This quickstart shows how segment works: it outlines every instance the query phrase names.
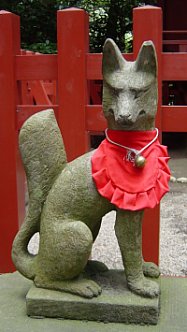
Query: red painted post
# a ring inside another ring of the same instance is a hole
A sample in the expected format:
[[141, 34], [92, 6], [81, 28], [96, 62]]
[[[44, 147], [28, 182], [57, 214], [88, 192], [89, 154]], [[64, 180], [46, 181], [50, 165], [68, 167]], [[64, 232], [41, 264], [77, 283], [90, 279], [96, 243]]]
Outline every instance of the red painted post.
[[63, 135], [65, 145], [69, 161], [88, 151], [89, 143], [89, 139], [86, 130], [85, 107], [88, 103], [88, 91], [86, 76], [86, 56], [89, 46], [89, 20], [88, 15], [84, 10], [73, 8], [69, 9], [58, 11], [57, 16], [57, 28], [58, 50], [58, 102], [59, 106], [58, 119], [59, 126]]
[[[18, 196], [23, 194], [22, 185], [24, 185], [23, 179], [23, 175], [21, 167], [17, 167], [19, 160], [17, 145], [16, 118], [16, 110], [17, 94], [14, 63], [14, 55], [20, 53], [20, 48], [19, 17], [11, 13], [3, 11], [0, 11], [0, 93], [0, 119], [1, 117], [0, 126], [0, 273], [9, 272], [15, 269], [11, 260], [11, 248], [13, 239], [18, 229], [20, 218], [23, 218], [24, 213], [23, 206], [20, 199], [18, 204]], [[19, 186], [17, 185], [17, 181], [19, 181]]]
[[[161, 71], [162, 49], [162, 9], [158, 7], [148, 6], [143, 7], [135, 8], [133, 11], [133, 33], [134, 37], [133, 41], [134, 55], [135, 59], [137, 55], [143, 41], [149, 40], [153, 41], [156, 49], [158, 62], [158, 110], [157, 114], [156, 125], [161, 132], [162, 128], [161, 108], [162, 102], [162, 82]], [[143, 226], [143, 249], [144, 259], [147, 261], [153, 261], [158, 264], [159, 258], [159, 229], [160, 211], [159, 207], [154, 208], [156, 209], [146, 211]]]

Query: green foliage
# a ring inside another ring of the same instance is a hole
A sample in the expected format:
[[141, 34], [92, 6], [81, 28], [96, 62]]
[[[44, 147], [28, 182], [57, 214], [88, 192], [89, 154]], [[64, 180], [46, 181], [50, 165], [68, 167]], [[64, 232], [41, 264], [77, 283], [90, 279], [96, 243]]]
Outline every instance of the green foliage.
[[22, 43], [22, 48], [28, 50], [32, 50], [30, 51], [37, 52], [47, 54], [53, 54], [57, 53], [57, 44], [49, 41], [47, 40], [46, 42], [40, 43], [26, 44], [28, 43]]
[[126, 52], [131, 51], [132, 45], [132, 39], [131, 35], [132, 27], [132, 11], [133, 7], [140, 6], [147, 3], [151, 4], [155, 4], [156, 0], [143, 1], [133, 0], [53, 0], [8, 0], [0, 0], [0, 9], [8, 10], [21, 16], [21, 27], [22, 47], [25, 48], [44, 53], [56, 53], [56, 12], [58, 9], [62, 9], [70, 7], [76, 7], [84, 9], [89, 13], [90, 21], [90, 48], [92, 52], [102, 52], [102, 47], [104, 42], [107, 37], [113, 38], [119, 46], [121, 50]]
[[57, 1], [53, 1], [45, 0], [47, 1], [37, 0], [7, 1], [0, 0], [0, 9], [8, 10], [20, 16], [21, 18], [21, 31], [22, 47], [25, 48], [39, 51], [43, 51], [47, 53], [56, 50], [56, 45], [54, 48], [54, 44], [56, 44], [56, 11], [58, 10], [58, 6]]
[[140, 5], [140, 1], [134, 0], [130, 1], [114, 0], [106, 0], [104, 1], [98, 1], [98, 6], [92, 9], [90, 8], [87, 9], [90, 15], [90, 27], [91, 41], [90, 45], [92, 51], [100, 52], [102, 51], [102, 47], [106, 38], [111, 38], [115, 40], [119, 47], [123, 51], [127, 51], [125, 48], [125, 34], [132, 30], [132, 8]]

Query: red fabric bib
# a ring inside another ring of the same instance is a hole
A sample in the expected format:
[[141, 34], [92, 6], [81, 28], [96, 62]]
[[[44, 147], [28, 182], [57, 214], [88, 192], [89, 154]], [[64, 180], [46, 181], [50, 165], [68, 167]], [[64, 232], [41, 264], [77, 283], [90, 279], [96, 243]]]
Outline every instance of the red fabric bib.
[[[152, 208], [159, 203], [163, 195], [169, 191], [168, 182], [170, 178], [170, 171], [167, 163], [169, 159], [167, 152], [167, 147], [160, 144], [158, 139], [141, 153], [146, 159], [146, 165], [142, 168], [136, 167], [133, 162], [127, 160], [126, 157], [128, 151], [109, 142], [105, 139], [96, 150], [92, 157], [92, 176], [96, 185], [98, 192], [119, 208], [127, 210], [140, 210], [146, 208]], [[146, 146], [156, 136], [156, 130], [150, 131], [126, 131], [108, 130], [108, 135], [111, 140], [122, 145], [139, 150]]]

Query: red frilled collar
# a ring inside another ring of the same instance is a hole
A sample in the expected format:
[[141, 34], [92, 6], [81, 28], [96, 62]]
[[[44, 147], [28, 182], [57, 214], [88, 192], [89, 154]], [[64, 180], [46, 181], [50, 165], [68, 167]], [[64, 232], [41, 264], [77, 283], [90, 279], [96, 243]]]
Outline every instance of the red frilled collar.
[[[146, 165], [142, 168], [137, 168], [132, 161], [127, 160], [127, 150], [111, 143], [106, 139], [105, 139], [96, 150], [92, 157], [92, 176], [99, 193], [120, 209], [131, 210], [140, 210], [146, 208], [152, 208], [159, 203], [163, 195], [169, 191], [168, 182], [170, 178], [170, 171], [167, 163], [169, 159], [166, 147], [160, 144], [158, 139], [145, 149], [142, 154], [146, 159]], [[133, 149], [140, 150], [150, 142], [153, 140], [156, 134], [156, 130], [150, 131], [126, 131], [108, 130], [108, 137], [113, 141], [117, 143]]]

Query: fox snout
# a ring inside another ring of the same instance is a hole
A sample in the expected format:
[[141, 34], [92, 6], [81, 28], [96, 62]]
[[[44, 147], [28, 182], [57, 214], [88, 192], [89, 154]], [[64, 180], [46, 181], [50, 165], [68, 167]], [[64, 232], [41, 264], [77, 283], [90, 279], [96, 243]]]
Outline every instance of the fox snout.
[[137, 100], [134, 99], [134, 96], [129, 89], [125, 88], [127, 89], [123, 89], [113, 96], [113, 100], [116, 100], [114, 101], [112, 106], [114, 119], [117, 124], [122, 126], [125, 125], [129, 125], [134, 124], [137, 120], [138, 114], [138, 110], [139, 108], [137, 104]]
[[141, 118], [139, 117], [143, 117], [147, 114], [146, 113], [144, 109], [140, 109], [138, 112], [138, 109], [136, 113], [135, 111], [133, 112], [132, 110], [132, 113], [125, 111], [123, 112], [125, 113], [116, 114], [116, 117], [114, 114], [115, 120], [119, 125], [130, 125], [136, 123], [137, 119]]
[[138, 126], [140, 121], [146, 117], [146, 111], [143, 109], [136, 107], [132, 105], [132, 109], [123, 109], [125, 108], [119, 109], [118, 107], [114, 108], [110, 108], [108, 114], [110, 114], [114, 120], [115, 123], [118, 129], [124, 130], [125, 129], [132, 129]]
[[124, 125], [129, 125], [134, 123], [136, 119], [134, 119], [136, 118], [131, 115], [133, 114], [127, 113], [123, 114], [121, 114], [117, 115], [119, 114], [116, 115], [115, 120], [118, 124], [123, 126]]

